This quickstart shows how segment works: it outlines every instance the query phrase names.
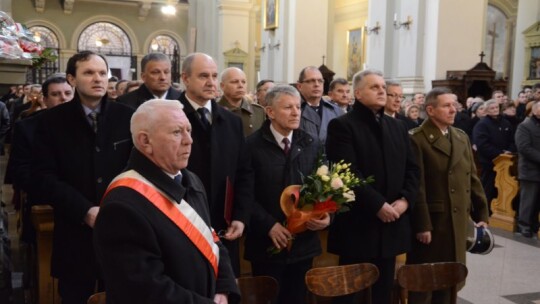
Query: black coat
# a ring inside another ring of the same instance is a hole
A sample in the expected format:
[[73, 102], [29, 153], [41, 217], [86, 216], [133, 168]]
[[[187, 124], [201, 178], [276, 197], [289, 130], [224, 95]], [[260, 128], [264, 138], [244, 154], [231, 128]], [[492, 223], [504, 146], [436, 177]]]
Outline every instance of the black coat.
[[[144, 102], [155, 98], [153, 94], [150, 91], [145, 85], [146, 84], [142, 84], [139, 88], [133, 91], [120, 96], [117, 98], [116, 102], [124, 104], [131, 107], [131, 108], [136, 109]], [[177, 100], [180, 96], [181, 92], [171, 87], [167, 91], [166, 99], [173, 100]]]
[[501, 117], [494, 118], [487, 116], [479, 120], [479, 121], [475, 126], [473, 130], [473, 138], [472, 142], [476, 145], [478, 158], [483, 169], [493, 167], [493, 160], [505, 151], [516, 152], [516, 148], [514, 142], [514, 130], [511, 124], [505, 119]]
[[[409, 217], [409, 211], [413, 207], [419, 184], [419, 169], [412, 151], [407, 131], [400, 122], [380, 112], [380, 124], [376, 121], [374, 113], [357, 100], [354, 105], [352, 111], [331, 121], [329, 125], [326, 147], [328, 160], [336, 162], [342, 160], [351, 164], [351, 170], [362, 178], [373, 176], [375, 180], [373, 184], [355, 189], [356, 201], [350, 211], [337, 215], [334, 222], [330, 227], [328, 242], [328, 251], [343, 256], [358, 258], [391, 257], [406, 252], [410, 249], [410, 243], [411, 231]], [[390, 223], [383, 223], [376, 214], [385, 202], [390, 204], [403, 196], [409, 202], [409, 210], [402, 215], [397, 221]]]
[[318, 140], [314, 140], [313, 136], [300, 129], [294, 131], [289, 155], [287, 157], [276, 141], [270, 129], [270, 122], [266, 121], [259, 130], [247, 138], [248, 153], [251, 158], [255, 179], [255, 203], [253, 207], [253, 212], [246, 240], [245, 251], [245, 258], [252, 261], [265, 261], [269, 259], [286, 263], [292, 263], [319, 255], [322, 252], [317, 232], [307, 231], [296, 235], [290, 253], [283, 249], [280, 254], [268, 255], [266, 251], [273, 245], [268, 233], [274, 224], [284, 222], [285, 216], [280, 206], [280, 199], [282, 191], [289, 185], [302, 184], [301, 175], [307, 176], [312, 173], [317, 164], [318, 153], [321, 147]]
[[92, 229], [83, 223], [84, 217], [90, 208], [98, 205], [110, 181], [125, 168], [132, 146], [130, 130], [130, 120], [134, 110], [114, 102], [107, 102], [105, 96], [101, 102], [101, 112], [98, 118], [98, 130], [95, 134], [86, 117], [77, 92], [73, 100], [57, 106], [40, 115], [39, 125], [36, 135], [36, 157], [34, 161], [36, 187], [42, 202], [50, 202], [54, 209], [54, 234], [51, 266], [52, 276], [60, 278], [95, 278], [97, 270], [92, 243]]
[[187, 100], [183, 92], [179, 100], [184, 106], [184, 111], [191, 124], [193, 141], [191, 153], [189, 160], [188, 169], [196, 174], [202, 181], [207, 193], [212, 226], [218, 231], [227, 227], [224, 216], [226, 185], [227, 177], [232, 184], [234, 190], [233, 211], [232, 220], [238, 220], [244, 223], [248, 222], [251, 205], [253, 201], [253, 178], [245, 148], [245, 141], [242, 123], [239, 117], [218, 105], [214, 100], [211, 101], [212, 107], [212, 124], [209, 131], [205, 132], [198, 114]]
[[[103, 276], [107, 295], [107, 303], [213, 303], [213, 298], [216, 293], [229, 293], [229, 301], [239, 297], [239, 293], [226, 249], [219, 243], [220, 253], [217, 280], [212, 266], [180, 228], [143, 196], [134, 190], [126, 187], [119, 187], [110, 191], [104, 199], [101, 210], [96, 221], [94, 236], [95, 250]], [[198, 177], [187, 170], [182, 170], [182, 186], [179, 186], [159, 168], [134, 148], [128, 164], [128, 169], [133, 169], [155, 185], [160, 190], [177, 201], [185, 200], [196, 211], [206, 224], [210, 224], [205, 191]]]

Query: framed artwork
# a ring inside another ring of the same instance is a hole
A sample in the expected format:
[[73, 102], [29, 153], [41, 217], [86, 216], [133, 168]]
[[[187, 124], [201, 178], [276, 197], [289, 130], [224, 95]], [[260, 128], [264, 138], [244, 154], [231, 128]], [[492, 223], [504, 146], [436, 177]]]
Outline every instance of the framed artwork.
[[265, 13], [264, 16], [264, 29], [267, 30], [275, 30], [278, 26], [279, 4], [279, 0], [264, 0]]
[[350, 82], [355, 74], [362, 69], [362, 63], [364, 62], [363, 49], [363, 36], [364, 32], [363, 32], [362, 28], [356, 28], [348, 31], [347, 42], [348, 45], [347, 50], [347, 78]]
[[532, 47], [531, 50], [530, 66], [529, 79], [540, 79], [540, 47]]

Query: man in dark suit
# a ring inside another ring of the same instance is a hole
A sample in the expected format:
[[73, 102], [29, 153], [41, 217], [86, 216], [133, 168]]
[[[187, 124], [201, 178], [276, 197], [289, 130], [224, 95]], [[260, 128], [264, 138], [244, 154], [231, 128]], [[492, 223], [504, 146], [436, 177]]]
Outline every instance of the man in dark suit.
[[[24, 191], [27, 195], [25, 202], [21, 197], [20, 201], [22, 213], [22, 232], [21, 239], [29, 243], [34, 241], [34, 232], [33, 227], [30, 221], [30, 210], [31, 206], [40, 202], [35, 198], [40, 194], [33, 191], [34, 181], [32, 177], [31, 162], [35, 156], [35, 135], [37, 130], [40, 114], [45, 111], [40, 110], [23, 119], [16, 122], [14, 128], [11, 149], [6, 170], [5, 183], [13, 183], [13, 192], [17, 192], [17, 196], [13, 196], [20, 198], [21, 191]], [[73, 97], [73, 89], [67, 82], [65, 77], [58, 76], [47, 79], [42, 85], [43, 101], [47, 109], [51, 109], [58, 105], [71, 100]]]
[[[313, 258], [322, 252], [317, 231], [326, 228], [330, 223], [330, 217], [327, 213], [320, 219], [312, 219], [306, 225], [309, 230], [297, 234], [289, 250], [285, 249], [292, 235], [282, 224], [286, 218], [280, 206], [280, 199], [283, 189], [290, 185], [302, 184], [302, 177], [311, 174], [317, 165], [318, 154], [320, 153], [320, 143], [312, 136], [300, 129], [300, 97], [296, 89], [288, 85], [278, 85], [268, 90], [266, 97], [268, 119], [259, 130], [247, 138], [247, 145], [255, 177], [255, 196], [256, 202], [253, 206], [253, 212], [246, 238], [245, 258], [251, 261], [253, 276], [273, 276], [279, 282], [279, 295], [277, 303], [304, 303], [306, 295], [305, 274], [312, 266]], [[274, 246], [282, 251], [270, 256], [267, 251]]]
[[141, 78], [144, 83], [137, 89], [129, 93], [122, 95], [117, 98], [117, 102], [125, 104], [135, 109], [147, 100], [158, 98], [163, 99], [177, 100], [180, 95], [179, 91], [171, 87], [172, 82], [171, 75], [171, 62], [169, 57], [162, 53], [149, 53], [142, 58], [141, 65]]
[[99, 204], [109, 182], [124, 169], [132, 147], [129, 125], [133, 110], [121, 104], [106, 101], [108, 64], [103, 57], [90, 51], [84, 51], [74, 55], [68, 60], [66, 73], [69, 83], [74, 87], [76, 92], [73, 100], [49, 110], [41, 115], [36, 138], [37, 157], [33, 165], [35, 169], [36, 193], [40, 194], [39, 201], [51, 203], [54, 209], [54, 234], [51, 264], [51, 275], [59, 279], [58, 289], [63, 304], [74, 303], [80, 304], [85, 303], [90, 295], [94, 293], [98, 275], [92, 240], [92, 229], [99, 210]]
[[[192, 126], [192, 136], [194, 140], [188, 168], [200, 177], [207, 193], [212, 227], [223, 233], [224, 243], [230, 254], [235, 275], [239, 275], [239, 249], [237, 240], [242, 234], [250, 212], [250, 206], [253, 201], [253, 185], [252, 174], [245, 149], [245, 141], [243, 133], [242, 121], [239, 117], [218, 105], [214, 99], [216, 94], [218, 77], [217, 66], [212, 57], [202, 53], [195, 53], [187, 56], [182, 66], [182, 80], [186, 87], [186, 91], [181, 94], [180, 101], [184, 106], [184, 110]], [[226, 208], [231, 202], [233, 207]]]
[[[337, 215], [334, 222], [330, 227], [328, 242], [328, 251], [340, 256], [340, 265], [367, 262], [375, 264], [379, 268], [380, 276], [373, 288], [373, 302], [383, 304], [390, 303], [394, 279], [395, 257], [410, 250], [411, 232], [409, 214], [415, 200], [418, 186], [419, 170], [412, 151], [407, 130], [396, 120], [384, 114], [384, 107], [386, 103], [386, 85], [381, 72], [370, 70], [365, 70], [353, 76], [353, 88], [356, 101], [352, 111], [331, 121], [328, 128], [328, 137], [326, 143], [327, 156], [330, 161], [337, 162], [341, 160], [351, 164], [351, 171], [361, 178], [374, 177], [374, 183], [354, 189], [357, 199], [350, 211]], [[342, 303], [354, 303], [354, 296], [342, 299]]]
[[115, 178], [109, 187], [96, 222], [94, 237], [96, 252], [105, 283], [108, 303], [226, 303], [234, 298], [238, 299], [239, 292], [226, 250], [210, 226], [210, 219], [206, 194], [200, 179], [186, 168], [193, 141], [190, 134], [191, 126], [179, 103], [166, 100], [150, 100], [139, 107], [131, 121], [132, 135], [135, 147], [128, 162], [128, 170]]
[[[411, 220], [413, 232], [412, 250], [407, 255], [407, 264], [413, 264], [443, 262], [458, 262], [465, 263], [466, 243], [468, 224], [471, 218], [480, 225], [487, 227], [488, 215], [488, 208], [485, 195], [480, 181], [476, 173], [476, 169], [470, 142], [466, 133], [458, 128], [452, 127], [457, 111], [455, 107], [455, 98], [449, 89], [435, 88], [426, 95], [425, 108], [428, 118], [421, 126], [411, 131], [412, 145], [421, 170], [419, 195], [414, 208], [411, 213]], [[427, 293], [409, 293], [409, 302], [414, 303], [450, 303], [450, 289]]]

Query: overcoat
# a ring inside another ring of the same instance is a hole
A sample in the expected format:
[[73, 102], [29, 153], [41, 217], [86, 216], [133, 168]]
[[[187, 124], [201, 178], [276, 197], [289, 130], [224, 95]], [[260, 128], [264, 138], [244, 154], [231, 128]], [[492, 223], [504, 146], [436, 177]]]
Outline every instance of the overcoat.
[[[136, 109], [143, 103], [147, 101], [155, 98], [154, 96], [143, 82], [139, 88], [133, 91], [120, 96], [117, 98], [116, 102], [124, 104], [134, 109]], [[167, 92], [165, 99], [172, 100], [177, 100], [179, 97], [181, 92], [171, 87], [170, 87]]]
[[[470, 217], [476, 222], [483, 221], [487, 223], [488, 219], [488, 209], [485, 194], [477, 174], [469, 138], [465, 132], [455, 127], [449, 127], [449, 140], [440, 131], [428, 118], [421, 126], [411, 131], [412, 145], [420, 167], [420, 184], [418, 196], [413, 210], [411, 219], [413, 230], [413, 250], [407, 254], [407, 263], [415, 264], [419, 263], [456, 261], [465, 263], [467, 225]], [[416, 238], [414, 234], [431, 230], [432, 238], [431, 243], [427, 245], [420, 243]]]
[[35, 171], [36, 191], [39, 195], [39, 201], [44, 203], [48, 202], [53, 206], [55, 223], [51, 264], [52, 276], [59, 278], [97, 278], [97, 270], [92, 242], [92, 229], [84, 223], [84, 217], [90, 208], [98, 205], [110, 181], [125, 168], [132, 146], [130, 130], [130, 120], [134, 110], [124, 105], [107, 101], [106, 95], [102, 98], [97, 133], [93, 131], [83, 109], [77, 92], [73, 100], [57, 106], [40, 115], [36, 136], [36, 156], [32, 165]]
[[[105, 284], [107, 295], [107, 303], [209, 303], [213, 303], [213, 298], [216, 293], [229, 293], [229, 303], [234, 298], [238, 299], [239, 294], [226, 249], [218, 241], [219, 253], [218, 275], [217, 279], [211, 265], [181, 229], [142, 195], [134, 190], [126, 187], [117, 187], [110, 191], [105, 197], [95, 225], [94, 241], [96, 253]], [[208, 225], [210, 221], [205, 191], [198, 177], [187, 170], [182, 170], [182, 185], [179, 186], [159, 168], [134, 148], [127, 167], [135, 170], [160, 190], [177, 202], [184, 199]]]
[[[383, 114], [383, 108], [376, 114], [357, 100], [353, 106], [353, 110], [331, 121], [328, 127], [328, 135], [326, 146], [328, 160], [336, 162], [343, 160], [351, 165], [351, 171], [361, 178], [374, 177], [374, 183], [354, 189], [356, 199], [350, 211], [337, 215], [329, 230], [328, 251], [342, 256], [354, 258], [389, 258], [408, 251], [410, 247], [410, 223], [409, 214], [415, 203], [418, 186], [419, 170], [412, 151], [408, 134], [403, 124], [395, 119]], [[410, 208], [397, 220], [389, 223], [384, 223], [377, 217], [377, 213], [386, 201], [390, 204], [399, 198], [406, 198]]]

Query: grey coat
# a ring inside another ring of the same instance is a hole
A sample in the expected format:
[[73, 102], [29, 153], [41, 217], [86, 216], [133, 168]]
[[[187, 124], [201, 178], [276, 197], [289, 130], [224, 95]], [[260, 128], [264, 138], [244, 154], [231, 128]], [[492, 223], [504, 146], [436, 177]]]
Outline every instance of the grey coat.
[[326, 142], [328, 123], [333, 119], [342, 115], [344, 111], [335, 105], [321, 98], [320, 104], [322, 105], [322, 119], [318, 114], [315, 110], [314, 110], [304, 101], [302, 104], [302, 110], [300, 126], [301, 129], [319, 139], [322, 144]]
[[517, 128], [515, 135], [515, 141], [519, 157], [518, 160], [518, 179], [527, 181], [540, 182], [540, 120], [534, 116], [525, 119]]

